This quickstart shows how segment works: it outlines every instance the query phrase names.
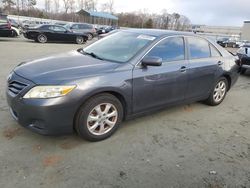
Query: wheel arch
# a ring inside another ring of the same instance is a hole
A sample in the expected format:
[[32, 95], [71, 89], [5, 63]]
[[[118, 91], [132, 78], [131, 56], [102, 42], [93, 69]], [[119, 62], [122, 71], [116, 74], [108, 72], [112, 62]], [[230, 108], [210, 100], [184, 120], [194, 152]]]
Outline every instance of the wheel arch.
[[228, 83], [228, 92], [231, 88], [231, 86], [232, 80], [230, 75], [225, 73], [225, 74], [222, 75], [222, 77], [225, 77], [227, 79]]
[[123, 120], [127, 118], [125, 117], [130, 113], [129, 108], [130, 110], [130, 104], [127, 98], [119, 91], [115, 89], [108, 89], [104, 90], [101, 90], [93, 91], [90, 93], [80, 101], [80, 104], [77, 109], [75, 113], [73, 122], [75, 126], [75, 121], [78, 113], [80, 109], [86, 102], [87, 101], [92, 98], [100, 94], [106, 94], [104, 93], [110, 94], [117, 98], [121, 103], [123, 108]]

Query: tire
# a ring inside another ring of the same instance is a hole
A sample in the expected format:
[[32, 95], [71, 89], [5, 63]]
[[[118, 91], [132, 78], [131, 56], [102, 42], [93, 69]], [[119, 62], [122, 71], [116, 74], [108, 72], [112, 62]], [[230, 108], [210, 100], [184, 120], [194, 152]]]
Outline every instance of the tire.
[[90, 33], [88, 33], [87, 36], [88, 36], [88, 40], [92, 40], [93, 39], [93, 35]]
[[17, 37], [18, 35], [16, 31], [14, 30], [12, 30], [12, 36], [10, 37]]
[[[219, 105], [223, 101], [226, 96], [228, 89], [229, 85], [228, 87], [228, 80], [224, 77], [222, 77], [218, 79], [213, 88], [211, 93], [210, 94], [209, 98], [205, 101], [208, 105], [215, 106]], [[217, 96], [216, 94], [217, 92]]]
[[83, 44], [85, 41], [83, 37], [79, 36], [77, 36], [76, 39], [76, 43], [79, 44]]
[[74, 127], [80, 137], [84, 138], [86, 140], [95, 142], [96, 141], [100, 141], [105, 139], [111, 136], [118, 128], [123, 119], [123, 107], [121, 103], [117, 98], [110, 94], [106, 93], [102, 93], [95, 96], [86, 101], [80, 108], [76, 116], [75, 121]]
[[42, 43], [46, 43], [47, 41], [47, 36], [43, 34], [39, 34], [36, 39], [37, 42]]

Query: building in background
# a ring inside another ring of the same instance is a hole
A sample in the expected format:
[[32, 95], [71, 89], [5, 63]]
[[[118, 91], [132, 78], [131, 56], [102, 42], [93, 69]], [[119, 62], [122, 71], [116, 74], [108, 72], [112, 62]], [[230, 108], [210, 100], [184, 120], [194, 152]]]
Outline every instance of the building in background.
[[118, 17], [115, 16], [111, 14], [103, 12], [91, 11], [89, 11], [81, 9], [81, 10], [77, 12], [77, 15], [79, 15], [79, 20], [80, 22], [84, 22], [93, 24], [106, 25], [118, 25]]
[[245, 21], [243, 26], [242, 29], [242, 34], [241, 38], [242, 40], [246, 40], [250, 41], [250, 21]]
[[198, 25], [193, 25], [192, 27], [192, 31], [195, 33], [207, 36], [216, 40], [219, 38], [224, 37], [233, 38], [237, 40], [239, 40], [241, 37], [242, 27], [228, 26], [216, 26]]

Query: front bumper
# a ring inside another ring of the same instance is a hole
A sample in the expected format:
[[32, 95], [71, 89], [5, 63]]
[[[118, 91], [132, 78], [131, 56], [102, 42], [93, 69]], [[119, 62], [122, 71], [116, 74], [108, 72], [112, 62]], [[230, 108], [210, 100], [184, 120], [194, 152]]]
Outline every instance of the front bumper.
[[11, 80], [16, 80], [24, 82], [28, 85], [25, 89], [15, 96], [7, 87], [6, 91], [6, 95], [8, 104], [9, 105], [11, 114], [16, 121], [22, 126], [40, 134], [47, 135], [59, 135], [71, 133], [73, 132], [74, 117], [77, 110], [77, 105], [73, 99], [71, 103], [71, 97], [66, 96], [57, 98], [47, 99], [24, 99], [22, 96], [31, 88], [35, 85], [31, 82], [20, 77], [14, 73]]

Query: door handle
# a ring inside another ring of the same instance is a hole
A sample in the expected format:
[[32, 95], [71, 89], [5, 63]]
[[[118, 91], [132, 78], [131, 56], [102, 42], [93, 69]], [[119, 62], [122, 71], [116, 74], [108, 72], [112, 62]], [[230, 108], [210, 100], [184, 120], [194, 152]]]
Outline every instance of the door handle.
[[186, 66], [182, 66], [180, 69], [180, 72], [184, 73], [185, 71], [186, 73], [187, 67]]
[[218, 63], [219, 66], [223, 65], [223, 63], [224, 62], [220, 61]]

